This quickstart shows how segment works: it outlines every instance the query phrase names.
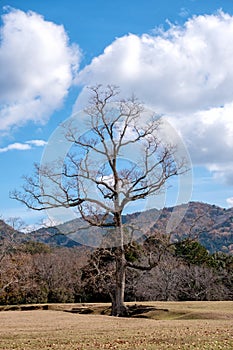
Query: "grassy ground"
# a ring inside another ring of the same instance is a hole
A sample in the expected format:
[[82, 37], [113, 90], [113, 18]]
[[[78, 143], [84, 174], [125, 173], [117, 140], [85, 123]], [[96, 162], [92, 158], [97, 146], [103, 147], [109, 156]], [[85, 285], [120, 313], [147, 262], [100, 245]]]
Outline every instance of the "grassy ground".
[[[127, 349], [148, 350], [155, 349], [162, 350], [183, 349], [207, 350], [222, 349], [233, 350], [233, 302], [185, 302], [179, 303], [169, 302], [165, 303], [157, 302], [146, 304], [154, 306], [157, 310], [150, 311], [142, 315], [149, 318], [115, 318], [96, 314], [84, 315], [63, 312], [62, 309], [70, 310], [75, 305], [52, 306], [57, 310], [15, 311], [0, 311], [0, 350], [38, 350], [53, 349], [66, 350]], [[95, 309], [95, 314], [99, 306], [94, 305], [87, 305]]]

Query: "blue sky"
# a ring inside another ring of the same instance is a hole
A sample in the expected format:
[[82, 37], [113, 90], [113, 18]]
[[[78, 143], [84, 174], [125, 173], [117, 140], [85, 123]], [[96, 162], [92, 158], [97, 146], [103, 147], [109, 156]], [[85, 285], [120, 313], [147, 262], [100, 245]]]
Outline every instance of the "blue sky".
[[[125, 94], [134, 93], [149, 106], [166, 116], [186, 145], [191, 157], [193, 169], [193, 191], [190, 200], [206, 202], [226, 207], [233, 206], [233, 88], [233, 5], [232, 1], [194, 0], [176, 1], [170, 0], [122, 1], [91, 0], [53, 1], [5, 1], [0, 1], [1, 21], [0, 64], [0, 148], [1, 182], [0, 212], [4, 217], [19, 216], [29, 223], [39, 221], [38, 213], [29, 212], [23, 206], [9, 198], [9, 192], [23, 184], [22, 174], [31, 174], [34, 162], [40, 162], [45, 145], [53, 131], [75, 111], [85, 104], [85, 86], [97, 83], [113, 83], [119, 85]], [[173, 200], [168, 197], [167, 205], [174, 205]]]

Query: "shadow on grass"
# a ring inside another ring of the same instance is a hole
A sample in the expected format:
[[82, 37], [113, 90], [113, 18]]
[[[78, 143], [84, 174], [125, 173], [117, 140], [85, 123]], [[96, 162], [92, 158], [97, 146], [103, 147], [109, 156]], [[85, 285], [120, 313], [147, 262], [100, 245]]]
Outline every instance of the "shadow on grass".
[[[158, 308], [153, 305], [139, 304], [129, 305], [128, 306], [128, 318], [139, 318], [159, 320], [193, 320], [198, 319], [202, 320], [204, 319], [208, 320], [213, 319], [215, 320], [220, 319], [233, 319], [233, 315], [232, 313], [208, 312], [204, 311], [202, 312], [188, 309], [176, 310], [162, 308]], [[96, 315], [111, 316], [111, 306], [104, 304], [99, 305], [97, 304], [40, 304], [32, 304], [30, 305], [12, 305], [0, 306], [0, 311], [27, 311], [46, 310], [59, 311], [66, 312], [74, 314], [87, 315]]]

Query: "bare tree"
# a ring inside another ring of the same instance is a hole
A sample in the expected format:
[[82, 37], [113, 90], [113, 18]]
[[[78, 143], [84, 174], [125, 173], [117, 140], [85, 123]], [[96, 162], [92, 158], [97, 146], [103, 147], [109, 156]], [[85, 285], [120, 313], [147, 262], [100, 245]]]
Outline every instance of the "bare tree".
[[10, 217], [10, 218], [3, 220], [0, 219], [0, 271], [1, 269], [2, 263], [6, 255], [10, 253], [15, 249], [16, 249], [17, 245], [20, 241], [20, 238], [22, 238], [22, 234], [19, 232], [25, 228], [25, 225], [21, 218], [17, 217]]
[[[41, 167], [36, 166], [35, 176], [25, 178], [26, 182], [22, 192], [15, 191], [11, 196], [27, 205], [27, 207], [37, 210], [56, 208], [76, 208], [82, 219], [92, 227], [106, 228], [110, 231], [106, 235], [108, 244], [115, 247], [114, 251], [115, 269], [115, 289], [112, 304], [112, 314], [118, 316], [127, 314], [127, 309], [124, 303], [125, 277], [127, 267], [142, 269], [150, 269], [154, 265], [150, 260], [148, 266], [138, 266], [128, 263], [125, 257], [125, 245], [130, 242], [129, 235], [131, 229], [125, 230], [122, 220], [122, 216], [129, 204], [159, 193], [163, 190], [169, 178], [176, 176], [185, 171], [185, 165], [183, 160], [175, 161], [176, 146], [163, 143], [159, 135], [161, 121], [156, 114], [152, 114], [143, 122], [145, 109], [141, 103], [133, 97], [126, 100], [120, 100], [118, 87], [111, 86], [103, 87], [99, 85], [90, 89], [91, 93], [90, 103], [85, 111], [89, 124], [89, 133], [80, 136], [76, 127], [71, 123], [66, 123], [64, 129], [66, 140], [70, 141], [72, 147], [63, 165], [47, 164]], [[135, 149], [137, 153], [137, 162], [122, 160], [122, 155]]]
[[19, 231], [25, 228], [24, 223], [20, 218], [16, 217], [11, 217], [4, 220], [0, 220], [0, 296], [6, 289], [8, 287], [13, 283], [17, 282], [17, 276], [16, 278], [14, 263], [12, 263], [12, 256], [17, 250], [18, 245], [22, 236]]

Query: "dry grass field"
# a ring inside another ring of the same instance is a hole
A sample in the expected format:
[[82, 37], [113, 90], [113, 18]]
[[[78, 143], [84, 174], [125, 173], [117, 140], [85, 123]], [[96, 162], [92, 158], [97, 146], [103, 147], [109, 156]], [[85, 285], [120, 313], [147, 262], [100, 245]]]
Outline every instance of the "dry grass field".
[[[167, 349], [194, 349], [207, 350], [222, 349], [233, 350], [233, 302], [165, 302], [144, 303], [157, 308], [144, 314], [142, 318], [116, 318], [95, 314], [86, 315], [64, 312], [63, 309], [69, 310], [76, 305], [58, 305], [52, 306], [46, 311], [39, 310], [29, 311], [0, 311], [0, 350], [41, 350], [50, 349], [69, 350], [124, 349], [147, 350], [156, 349], [160, 350]], [[100, 305], [87, 305], [97, 310]]]

